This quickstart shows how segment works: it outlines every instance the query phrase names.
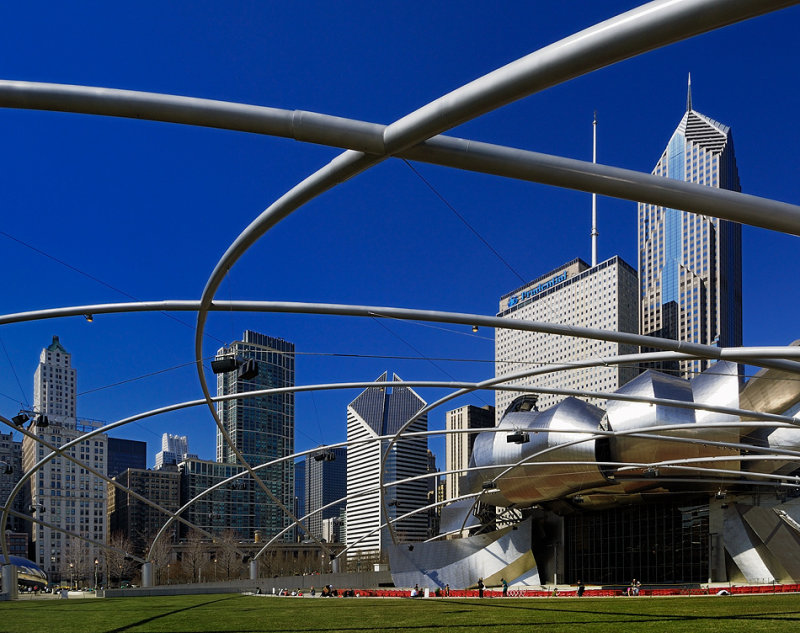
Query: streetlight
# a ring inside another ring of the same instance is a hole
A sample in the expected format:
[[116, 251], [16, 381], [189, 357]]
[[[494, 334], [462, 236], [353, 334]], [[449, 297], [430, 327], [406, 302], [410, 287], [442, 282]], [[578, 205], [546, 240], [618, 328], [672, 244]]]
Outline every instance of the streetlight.
[[99, 562], [98, 558], [94, 558], [94, 563], [95, 569], [94, 567], [95, 577], [95, 581], [94, 586], [96, 592], [98, 588], [98, 566]]
[[69, 564], [70, 570], [70, 585], [73, 590], [74, 588], [74, 582], [75, 584], [74, 577], [74, 565], [71, 561]]
[[168, 585], [171, 584], [170, 571], [170, 563], [168, 563], [167, 566], [167, 579]]

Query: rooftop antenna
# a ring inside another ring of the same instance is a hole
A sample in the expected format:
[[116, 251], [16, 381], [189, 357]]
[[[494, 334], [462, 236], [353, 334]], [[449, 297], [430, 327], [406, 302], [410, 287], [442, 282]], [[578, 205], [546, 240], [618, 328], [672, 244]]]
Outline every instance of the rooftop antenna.
[[[592, 249], [592, 267], [597, 266], [597, 237], [599, 234], [597, 228], [597, 211], [596, 207], [597, 203], [597, 197], [596, 193], [592, 193], [592, 227], [591, 231]], [[597, 114], [595, 110], [594, 114], [593, 125], [593, 164], [596, 164], [596, 156], [597, 144], [596, 140], [597, 122]]]
[[688, 77], [687, 100], [687, 112], [691, 111], [692, 109], [691, 85], [691, 74], [689, 71]]

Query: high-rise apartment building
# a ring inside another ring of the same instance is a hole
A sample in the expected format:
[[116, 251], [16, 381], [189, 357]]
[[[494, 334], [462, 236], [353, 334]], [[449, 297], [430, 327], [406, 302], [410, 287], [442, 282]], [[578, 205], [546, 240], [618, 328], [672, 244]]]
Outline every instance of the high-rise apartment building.
[[[217, 409], [221, 422], [237, 448], [252, 467], [291, 455], [294, 451], [294, 393], [276, 393], [220, 402]], [[217, 396], [246, 393], [259, 390], [294, 386], [295, 350], [293, 343], [248, 330], [244, 332], [243, 340], [234, 342], [218, 351], [217, 358], [231, 356], [243, 361], [254, 360], [258, 363], [258, 374], [250, 379], [242, 379], [236, 370], [217, 375]], [[256, 485], [254, 499], [255, 506], [253, 530], [261, 530], [265, 538], [271, 538], [291, 523], [291, 518]], [[294, 465], [291, 459], [258, 470], [259, 476], [275, 497], [290, 511], [294, 508]], [[237, 463], [236, 454], [217, 432], [216, 457], [218, 462]], [[291, 543], [294, 535], [290, 530], [282, 539]]]
[[[503, 296], [500, 301], [498, 317], [571, 325], [618, 332], [638, 333], [637, 275], [635, 270], [617, 255], [592, 267], [579, 258], [571, 261], [535, 279], [531, 282]], [[613, 342], [499, 328], [496, 332], [495, 349], [496, 376], [500, 376], [550, 366], [593, 360], [638, 352], [637, 347]], [[639, 369], [629, 365], [600, 365], [595, 367], [570, 369], [513, 380], [510, 385], [529, 385], [544, 389], [565, 389], [596, 392], [612, 392], [636, 376]], [[518, 396], [518, 392], [497, 390], [496, 395], [496, 419], [501, 419], [512, 400]], [[564, 399], [564, 395], [541, 393], [538, 402], [539, 409], [545, 409]], [[586, 399], [598, 405], [598, 400]]]
[[315, 512], [307, 521], [310, 533], [317, 538], [323, 538], [323, 520], [328, 519], [341, 519], [344, 512], [346, 503], [344, 499], [347, 493], [347, 449], [343, 447], [328, 449], [320, 449], [319, 453], [306, 457], [304, 474], [306, 495], [305, 506], [305, 513]]
[[[252, 540], [256, 530], [261, 529], [258, 522], [261, 517], [258, 506], [254, 501], [260, 495], [256, 495], [255, 482], [247, 475], [227, 485], [215, 489], [191, 505], [182, 515], [192, 524], [216, 535], [230, 531], [242, 540]], [[180, 475], [180, 501], [182, 505], [188, 502], [215, 485], [243, 471], [245, 467], [234, 464], [188, 458], [177, 464]], [[179, 537], [184, 538], [189, 535], [189, 527], [184, 524], [179, 524]]]
[[[62, 455], [49, 461], [31, 478], [28, 499], [35, 510], [33, 515], [67, 532], [102, 542], [106, 541], [106, 482], [99, 477]], [[101, 423], [76, 419], [76, 371], [71, 365], [71, 356], [54, 335], [51, 345], [42, 350], [34, 379], [34, 411], [48, 416], [49, 427], [33, 426], [39, 438], [59, 447], [77, 439], [87, 432], [100, 427]], [[69, 578], [71, 574], [86, 575], [85, 565], [93, 566], [94, 559], [102, 556], [100, 548], [51, 528], [38, 524], [31, 524], [31, 538], [35, 561], [54, 578]], [[107, 435], [101, 434], [73, 445], [66, 453], [105, 475], [107, 468]], [[26, 435], [23, 439], [23, 468], [28, 471], [51, 450]]]
[[[348, 442], [347, 475], [346, 538], [350, 559], [365, 556], [378, 559], [384, 551], [389, 536], [382, 524], [427, 505], [427, 482], [423, 479], [385, 487], [388, 516], [382, 512], [380, 491], [382, 458], [389, 445], [389, 440], [377, 438], [394, 434], [427, 404], [412, 389], [398, 385], [393, 387], [379, 386], [367, 388], [347, 406], [347, 438]], [[417, 437], [412, 439], [403, 439], [393, 444], [385, 463], [385, 470], [382, 484], [386, 484], [426, 474], [428, 468], [427, 437]], [[428, 530], [428, 516], [426, 512], [420, 512], [395, 522], [393, 526], [401, 542], [425, 540]], [[427, 415], [423, 414], [408, 427], [407, 432], [427, 431]], [[387, 382], [387, 374], [383, 373], [375, 382]], [[401, 382], [400, 378], [394, 374], [393, 382]]]
[[[145, 555], [147, 547], [169, 516], [144, 502], [125, 491], [108, 483], [108, 522], [110, 534], [122, 534], [130, 540], [137, 555]], [[180, 506], [180, 474], [176, 471], [135, 469], [129, 468], [113, 478], [120, 484], [166, 509], [175, 512]]]
[[[742, 345], [742, 313], [741, 226], [737, 223], [641, 202], [638, 206], [638, 239], [642, 334], [723, 347]], [[735, 191], [741, 190], [730, 128], [692, 109], [690, 84], [686, 111], [652, 173], [664, 177]], [[679, 371], [686, 378], [708, 367], [708, 360], [687, 360], [658, 365], [658, 369]]]
[[446, 412], [445, 427], [447, 431], [453, 431], [475, 429], [475, 433], [446, 433], [445, 438], [445, 469], [447, 473], [445, 477], [445, 499], [456, 499], [460, 494], [459, 480], [466, 473], [450, 472], [468, 468], [474, 442], [479, 430], [495, 426], [495, 407], [488, 405], [481, 407], [468, 405]]

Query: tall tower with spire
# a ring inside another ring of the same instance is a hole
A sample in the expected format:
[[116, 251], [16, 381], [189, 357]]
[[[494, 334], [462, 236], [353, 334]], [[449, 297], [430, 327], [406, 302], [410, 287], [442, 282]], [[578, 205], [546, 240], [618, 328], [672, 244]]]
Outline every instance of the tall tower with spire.
[[[638, 248], [641, 304], [640, 329], [642, 334], [723, 347], [737, 346], [742, 344], [742, 310], [741, 225], [732, 222], [641, 202], [638, 207]], [[685, 113], [653, 171], [654, 175], [735, 191], [741, 191], [730, 127], [693, 110], [690, 75]], [[677, 372], [687, 377], [706, 368], [709, 361], [694, 360], [660, 364], [659, 369]]]

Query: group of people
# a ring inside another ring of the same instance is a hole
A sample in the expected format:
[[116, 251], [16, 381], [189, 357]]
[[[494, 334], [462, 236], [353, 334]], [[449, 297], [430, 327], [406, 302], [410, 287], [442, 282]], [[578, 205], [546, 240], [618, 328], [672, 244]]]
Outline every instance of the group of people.
[[627, 589], [627, 596], [637, 596], [640, 594], [641, 582], [634, 578], [631, 582], [630, 586]]
[[[354, 589], [345, 589], [340, 591], [329, 584], [323, 587], [320, 593], [320, 597], [361, 597]], [[311, 597], [316, 595], [316, 591], [314, 587], [311, 587], [310, 593]]]

